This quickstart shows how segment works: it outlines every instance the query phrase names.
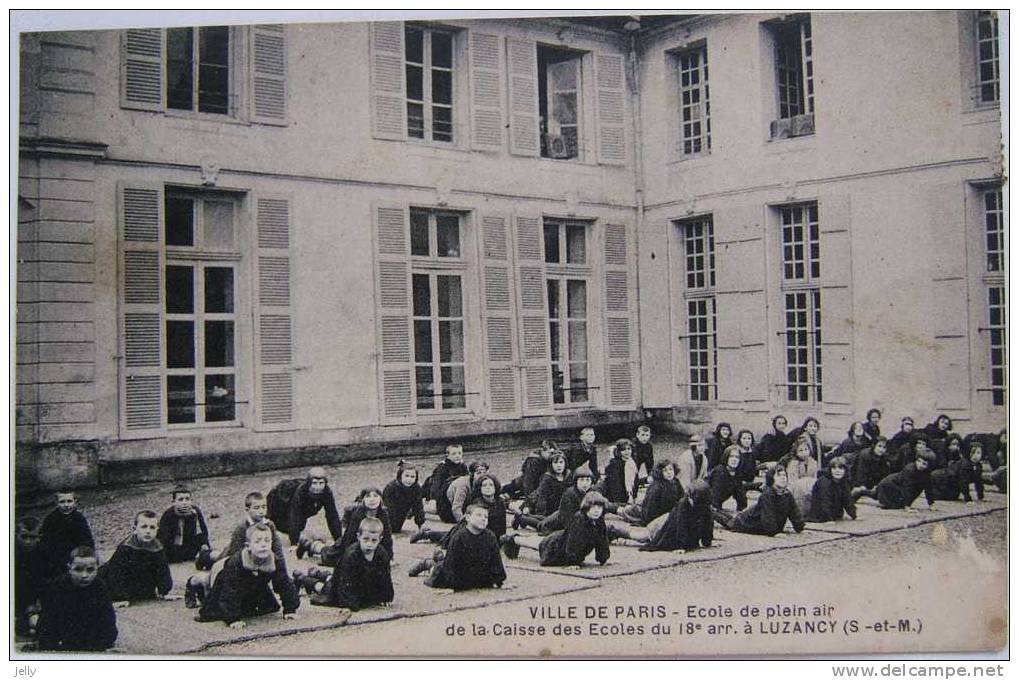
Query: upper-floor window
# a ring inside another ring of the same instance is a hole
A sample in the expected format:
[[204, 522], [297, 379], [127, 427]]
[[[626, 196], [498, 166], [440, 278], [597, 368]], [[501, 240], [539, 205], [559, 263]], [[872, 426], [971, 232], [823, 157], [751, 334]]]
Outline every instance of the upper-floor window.
[[571, 159], [578, 158], [580, 154], [581, 56], [578, 52], [537, 45], [538, 82], [538, 98], [541, 133], [541, 155], [548, 158]]
[[405, 52], [407, 119], [407, 133], [409, 137], [440, 142], [453, 142], [454, 131], [454, 60], [453, 35], [449, 32], [407, 24], [405, 28]]
[[771, 24], [770, 28], [774, 43], [774, 58], [776, 83], [777, 119], [771, 123], [771, 138], [792, 137], [812, 134], [814, 130], [814, 87], [811, 22], [809, 16]]
[[992, 10], [979, 10], [976, 14], [977, 76], [977, 85], [979, 92], [979, 102], [984, 103], [994, 103], [1000, 100], [1000, 81], [998, 35], [998, 20], [997, 13]]
[[680, 102], [680, 150], [683, 157], [708, 152], [711, 146], [711, 131], [707, 52], [706, 45], [682, 52], [677, 55]]
[[984, 219], [986, 231], [987, 272], [1000, 272], [1004, 270], [1004, 215], [1002, 201], [1002, 192], [1000, 187], [985, 190], [982, 194]]
[[230, 52], [229, 28], [224, 26], [167, 29], [166, 71], [167, 77], [166, 103], [168, 108], [222, 114], [229, 114]]

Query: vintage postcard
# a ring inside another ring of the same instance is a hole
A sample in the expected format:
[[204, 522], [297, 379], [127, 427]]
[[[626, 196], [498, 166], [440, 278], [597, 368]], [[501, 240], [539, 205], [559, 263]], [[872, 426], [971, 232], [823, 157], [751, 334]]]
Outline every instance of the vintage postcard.
[[208, 12], [14, 16], [18, 111], [15, 258], [12, 658], [60, 655], [254, 657], [780, 657], [962, 653], [999, 658], [1008, 648], [1007, 419], [1007, 188], [1001, 126], [1007, 95], [1007, 11], [643, 13], [482, 12], [354, 15]]

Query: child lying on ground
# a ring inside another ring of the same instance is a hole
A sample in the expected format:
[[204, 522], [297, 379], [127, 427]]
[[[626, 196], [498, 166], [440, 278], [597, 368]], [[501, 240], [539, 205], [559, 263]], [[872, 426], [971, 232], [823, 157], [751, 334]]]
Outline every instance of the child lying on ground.
[[705, 481], [698, 481], [693, 484], [684, 497], [677, 502], [660, 526], [656, 526], [658, 519], [649, 526], [649, 532], [646, 542], [640, 549], [644, 551], [690, 551], [702, 547], [707, 548], [711, 546], [713, 538], [713, 520], [711, 512], [711, 491]]
[[555, 532], [543, 538], [518, 534], [507, 534], [501, 541], [503, 550], [508, 558], [515, 559], [519, 554], [520, 548], [524, 547], [538, 551], [541, 566], [582, 566], [587, 555], [594, 551], [596, 561], [603, 565], [608, 561], [610, 554], [608, 533], [603, 516], [607, 501], [598, 491], [590, 491], [585, 495], [579, 513], [568, 523], [567, 528]]
[[593, 472], [584, 464], [572, 473], [572, 483], [562, 494], [558, 508], [555, 512], [545, 517], [523, 514], [511, 507], [507, 510], [516, 517], [511, 528], [515, 530], [524, 527], [535, 528], [540, 534], [546, 534], [564, 528], [580, 509], [583, 498], [592, 486], [593, 482]]
[[785, 467], [777, 466], [766, 473], [765, 486], [756, 502], [748, 509], [735, 514], [723, 509], [713, 509], [713, 516], [723, 527], [735, 532], [771, 536], [777, 535], [784, 531], [785, 523], [790, 522], [797, 534], [804, 529], [804, 524], [798, 508], [788, 488], [789, 482]]
[[910, 508], [913, 502], [923, 493], [930, 511], [935, 509], [930, 477], [931, 473], [930, 468], [937, 458], [920, 439], [916, 448], [918, 452], [914, 461], [907, 464], [899, 472], [888, 475], [879, 483], [873, 492], [864, 492], [858, 495], [871, 497], [877, 499], [882, 509], [895, 509]]
[[973, 502], [970, 492], [970, 484], [974, 487], [979, 501], [984, 501], [984, 484], [982, 476], [982, 469], [983, 449], [979, 442], [975, 441], [970, 443], [968, 455], [964, 458], [948, 462], [944, 469], [936, 470], [931, 473], [931, 482], [932, 496], [937, 500], [958, 500], [961, 494], [963, 500], [968, 503]]
[[172, 587], [172, 578], [167, 560], [162, 546], [156, 537], [158, 526], [155, 512], [143, 511], [136, 514], [133, 533], [119, 544], [111, 559], [100, 568], [99, 575], [105, 582], [111, 597], [119, 608], [131, 602], [156, 599], [177, 599], [167, 597]]
[[98, 577], [98, 562], [92, 546], [80, 546], [70, 550], [64, 574], [46, 588], [42, 598], [42, 606], [38, 624], [38, 650], [43, 651], [81, 651], [100, 652], [112, 647], [117, 638], [116, 615], [104, 581]]

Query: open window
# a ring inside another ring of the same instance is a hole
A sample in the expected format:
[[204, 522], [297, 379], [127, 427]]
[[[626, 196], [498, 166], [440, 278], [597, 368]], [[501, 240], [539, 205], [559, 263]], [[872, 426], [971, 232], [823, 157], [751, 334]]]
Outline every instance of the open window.
[[541, 140], [541, 155], [548, 158], [567, 159], [579, 158], [580, 153], [581, 87], [581, 53], [542, 45], [537, 45], [539, 111]]
[[774, 46], [776, 117], [770, 124], [771, 139], [778, 139], [803, 136], [814, 134], [815, 127], [814, 114], [814, 88], [811, 21], [809, 14], [767, 24]]

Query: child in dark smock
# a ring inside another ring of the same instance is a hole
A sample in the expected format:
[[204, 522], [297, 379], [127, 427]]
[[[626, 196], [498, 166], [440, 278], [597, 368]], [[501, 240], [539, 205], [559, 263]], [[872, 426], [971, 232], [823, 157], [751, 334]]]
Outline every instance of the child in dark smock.
[[591, 491], [585, 495], [580, 510], [567, 527], [543, 538], [518, 534], [505, 536], [502, 542], [504, 553], [512, 559], [517, 557], [521, 548], [524, 547], [538, 551], [541, 566], [582, 566], [587, 556], [594, 550], [596, 562], [604, 565], [610, 557], [609, 540], [607, 529], [603, 517], [607, 501], [599, 492]]
[[735, 514], [722, 509], [714, 509], [713, 514], [716, 521], [726, 528], [733, 532], [773, 536], [783, 532], [787, 522], [791, 522], [794, 530], [798, 533], [804, 529], [804, 524], [798, 508], [788, 488], [789, 482], [785, 467], [777, 466], [766, 473], [765, 486], [756, 502], [748, 509]]

